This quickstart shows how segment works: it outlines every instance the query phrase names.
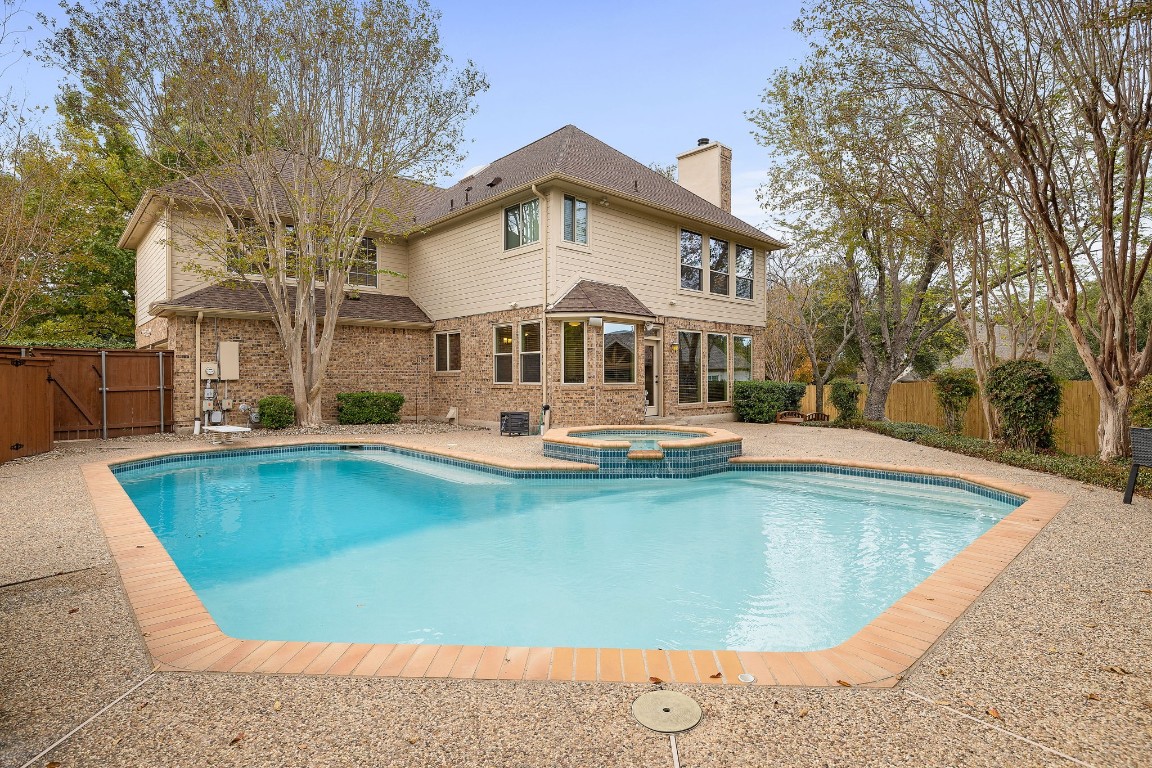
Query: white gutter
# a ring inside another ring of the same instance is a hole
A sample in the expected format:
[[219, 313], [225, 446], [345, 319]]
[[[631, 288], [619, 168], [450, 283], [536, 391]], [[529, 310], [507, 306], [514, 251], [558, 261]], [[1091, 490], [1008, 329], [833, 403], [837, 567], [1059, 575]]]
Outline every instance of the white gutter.
[[[194, 384], [194, 424], [199, 424], [201, 414], [199, 411], [201, 398], [200, 387], [201, 353], [201, 323], [205, 314], [201, 310], [197, 315], [195, 323], [195, 355]], [[199, 430], [193, 432], [198, 434]]]
[[[541, 199], [542, 208], [541, 217], [542, 227], [541, 238], [543, 246], [542, 259], [542, 275], [543, 281], [541, 314], [541, 401], [543, 406], [548, 404], [548, 335], [547, 320], [548, 298], [549, 224], [547, 197], [540, 193], [535, 182], [531, 186], [532, 193]], [[543, 408], [541, 416], [544, 431], [550, 427], [550, 415], [546, 417]]]

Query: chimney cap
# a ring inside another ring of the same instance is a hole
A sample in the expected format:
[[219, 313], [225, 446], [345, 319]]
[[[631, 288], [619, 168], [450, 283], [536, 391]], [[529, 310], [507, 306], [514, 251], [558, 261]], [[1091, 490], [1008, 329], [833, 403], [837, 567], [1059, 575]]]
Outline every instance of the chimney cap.
[[697, 144], [699, 146], [705, 146], [710, 143], [710, 139], [705, 137], [703, 138], [699, 138]]

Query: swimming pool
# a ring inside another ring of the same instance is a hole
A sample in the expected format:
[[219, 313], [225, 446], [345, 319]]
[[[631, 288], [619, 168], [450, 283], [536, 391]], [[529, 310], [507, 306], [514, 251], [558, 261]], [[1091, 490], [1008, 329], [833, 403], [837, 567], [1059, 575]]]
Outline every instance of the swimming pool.
[[846, 639], [1012, 510], [1020, 500], [955, 481], [907, 482], [887, 473], [793, 466], [764, 471], [736, 471], [658, 483], [621, 480], [539, 480], [509, 477], [387, 449], [348, 451], [330, 446], [233, 455], [189, 457], [117, 469], [118, 479], [222, 630], [235, 637], [332, 642], [581, 646], [806, 650], [832, 646]]

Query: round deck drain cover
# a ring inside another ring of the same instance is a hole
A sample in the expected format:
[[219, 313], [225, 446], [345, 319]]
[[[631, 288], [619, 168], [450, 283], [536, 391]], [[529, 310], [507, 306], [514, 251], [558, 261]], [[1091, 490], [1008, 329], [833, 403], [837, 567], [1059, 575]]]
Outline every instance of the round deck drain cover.
[[652, 730], [662, 733], [676, 733], [689, 730], [697, 725], [703, 716], [699, 704], [684, 694], [675, 691], [659, 690], [642, 694], [632, 703], [632, 714], [639, 723]]

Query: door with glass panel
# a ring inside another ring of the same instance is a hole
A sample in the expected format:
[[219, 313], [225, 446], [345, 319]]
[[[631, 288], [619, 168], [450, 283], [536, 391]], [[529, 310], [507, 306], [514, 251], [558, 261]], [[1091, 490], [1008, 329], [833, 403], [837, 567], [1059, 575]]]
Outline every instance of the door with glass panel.
[[646, 341], [644, 345], [644, 382], [646, 402], [645, 416], [659, 416], [661, 412], [660, 341]]

